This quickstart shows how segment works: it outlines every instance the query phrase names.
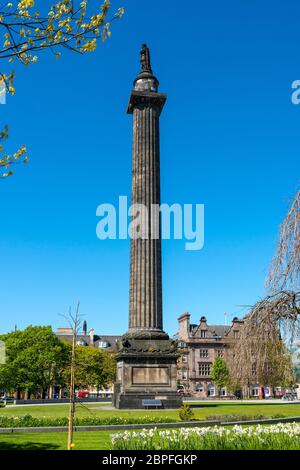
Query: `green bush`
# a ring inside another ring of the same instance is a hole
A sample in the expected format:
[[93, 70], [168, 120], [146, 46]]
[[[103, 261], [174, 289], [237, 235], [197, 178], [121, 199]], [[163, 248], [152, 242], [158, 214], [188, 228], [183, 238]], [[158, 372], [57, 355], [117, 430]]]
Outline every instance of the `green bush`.
[[195, 416], [193, 411], [188, 404], [183, 404], [180, 409], [179, 412], [179, 418], [183, 421], [190, 421], [195, 420]]
[[[259, 420], [269, 419], [269, 417], [262, 415], [259, 414], [255, 415], [247, 415], [235, 414], [229, 415], [223, 414], [221, 415], [207, 415], [205, 419], [209, 421], [228, 422], [242, 421]], [[278, 417], [282, 417], [284, 416], [280, 416]]]
[[[95, 416], [76, 418], [74, 422], [75, 426], [113, 425], [138, 424], [146, 424], [167, 423], [174, 422], [174, 418], [163, 416], [152, 416], [146, 415], [142, 417], [132, 417], [128, 418], [118, 417], [108, 417], [106, 418]], [[21, 427], [45, 427], [68, 426], [68, 417], [52, 418], [43, 417], [41, 418], [32, 416], [28, 414], [23, 416], [15, 417], [0, 416], [0, 428]]]

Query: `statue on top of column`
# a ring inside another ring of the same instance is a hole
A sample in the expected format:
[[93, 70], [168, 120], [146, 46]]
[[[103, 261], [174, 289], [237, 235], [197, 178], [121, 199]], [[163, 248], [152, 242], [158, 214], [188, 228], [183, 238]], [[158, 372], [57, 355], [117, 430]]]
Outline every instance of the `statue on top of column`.
[[146, 44], [143, 44], [141, 50], [140, 54], [141, 70], [144, 71], [148, 71], [152, 73], [150, 57], [150, 53], [149, 49]]

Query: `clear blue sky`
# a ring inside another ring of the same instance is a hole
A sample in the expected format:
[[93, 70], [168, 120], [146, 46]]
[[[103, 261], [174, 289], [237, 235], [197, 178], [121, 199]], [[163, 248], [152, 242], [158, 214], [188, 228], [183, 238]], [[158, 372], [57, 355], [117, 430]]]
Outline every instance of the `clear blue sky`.
[[128, 1], [114, 0], [113, 7], [126, 6], [126, 15], [113, 25], [111, 39], [100, 46], [95, 53], [83, 57], [64, 53], [60, 62], [46, 52], [36, 65], [26, 68], [17, 67], [16, 95], [0, 108], [2, 122], [10, 125], [10, 150], [25, 142], [31, 158], [30, 165], [16, 168], [15, 176], [0, 183], [1, 207], [0, 253], [0, 292], [1, 332], [34, 324], [50, 324], [55, 328], [64, 322], [59, 316], [80, 299], [85, 320], [99, 333], [120, 334], [126, 331], [128, 315], [129, 241], [101, 241], [96, 238], [96, 206], [104, 202], [117, 202], [119, 195], [130, 195], [132, 120], [125, 112], [133, 80], [138, 72], [139, 49], [142, 42], [147, 42], [151, 50], [153, 68], [160, 82], [160, 90], [169, 95], [161, 120], [161, 170], [163, 203], [204, 203], [206, 211], [205, 247], [201, 252], [185, 251], [183, 241], [163, 241], [163, 285], [164, 327], [170, 333], [176, 332], [178, 315], [189, 310], [195, 323], [205, 313], [210, 323], [224, 322], [224, 310], [231, 316], [241, 313], [240, 306], [254, 303], [264, 292], [264, 279], [274, 250], [278, 227], [299, 184], [299, 133], [300, 107], [291, 104], [291, 83], [300, 77], [300, 3], [293, 0], [228, 0], [180, 2], [176, 0]]

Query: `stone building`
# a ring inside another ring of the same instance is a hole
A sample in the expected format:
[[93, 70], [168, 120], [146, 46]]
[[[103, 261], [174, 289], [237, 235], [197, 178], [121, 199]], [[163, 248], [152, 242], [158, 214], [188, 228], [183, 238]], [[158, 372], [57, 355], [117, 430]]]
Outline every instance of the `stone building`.
[[[237, 340], [244, 321], [235, 317], [232, 321], [231, 325], [209, 325], [205, 316], [202, 316], [198, 324], [190, 324], [190, 314], [186, 312], [178, 318], [179, 327], [177, 336], [179, 357], [178, 364], [178, 382], [179, 386], [189, 393], [203, 398], [216, 396], [218, 392], [211, 381], [211, 367], [215, 360], [218, 356], [225, 357], [227, 349]], [[227, 392], [225, 388], [220, 391], [220, 396], [227, 396]]]
[[[97, 335], [92, 327], [88, 332], [86, 328], [78, 334], [76, 344], [79, 346], [88, 346], [99, 349], [103, 349], [109, 352], [117, 352], [117, 343], [121, 338], [121, 336], [111, 335]], [[72, 344], [72, 329], [67, 327], [57, 327], [56, 333], [60, 340], [64, 341], [68, 343]]]

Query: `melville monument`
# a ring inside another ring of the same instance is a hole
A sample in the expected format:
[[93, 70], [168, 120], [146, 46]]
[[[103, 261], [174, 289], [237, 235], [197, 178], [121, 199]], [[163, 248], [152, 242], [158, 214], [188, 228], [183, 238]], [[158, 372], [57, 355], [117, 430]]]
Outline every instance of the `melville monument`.
[[141, 70], [134, 82], [134, 87], [130, 96], [127, 113], [133, 115], [132, 195], [132, 204], [140, 204], [147, 209], [147, 236], [132, 237], [130, 249], [130, 299], [128, 332], [122, 336], [117, 356], [117, 378], [114, 390], [114, 405], [118, 408], [144, 408], [149, 400], [156, 400], [163, 408], [178, 408], [181, 404], [181, 399], [177, 392], [177, 350], [176, 345], [163, 330], [162, 303], [161, 219], [153, 216], [151, 208], [160, 205], [160, 156], [159, 117], [166, 101], [166, 95], [158, 92], [159, 82], [152, 72], [149, 48], [144, 44], [141, 50]]

